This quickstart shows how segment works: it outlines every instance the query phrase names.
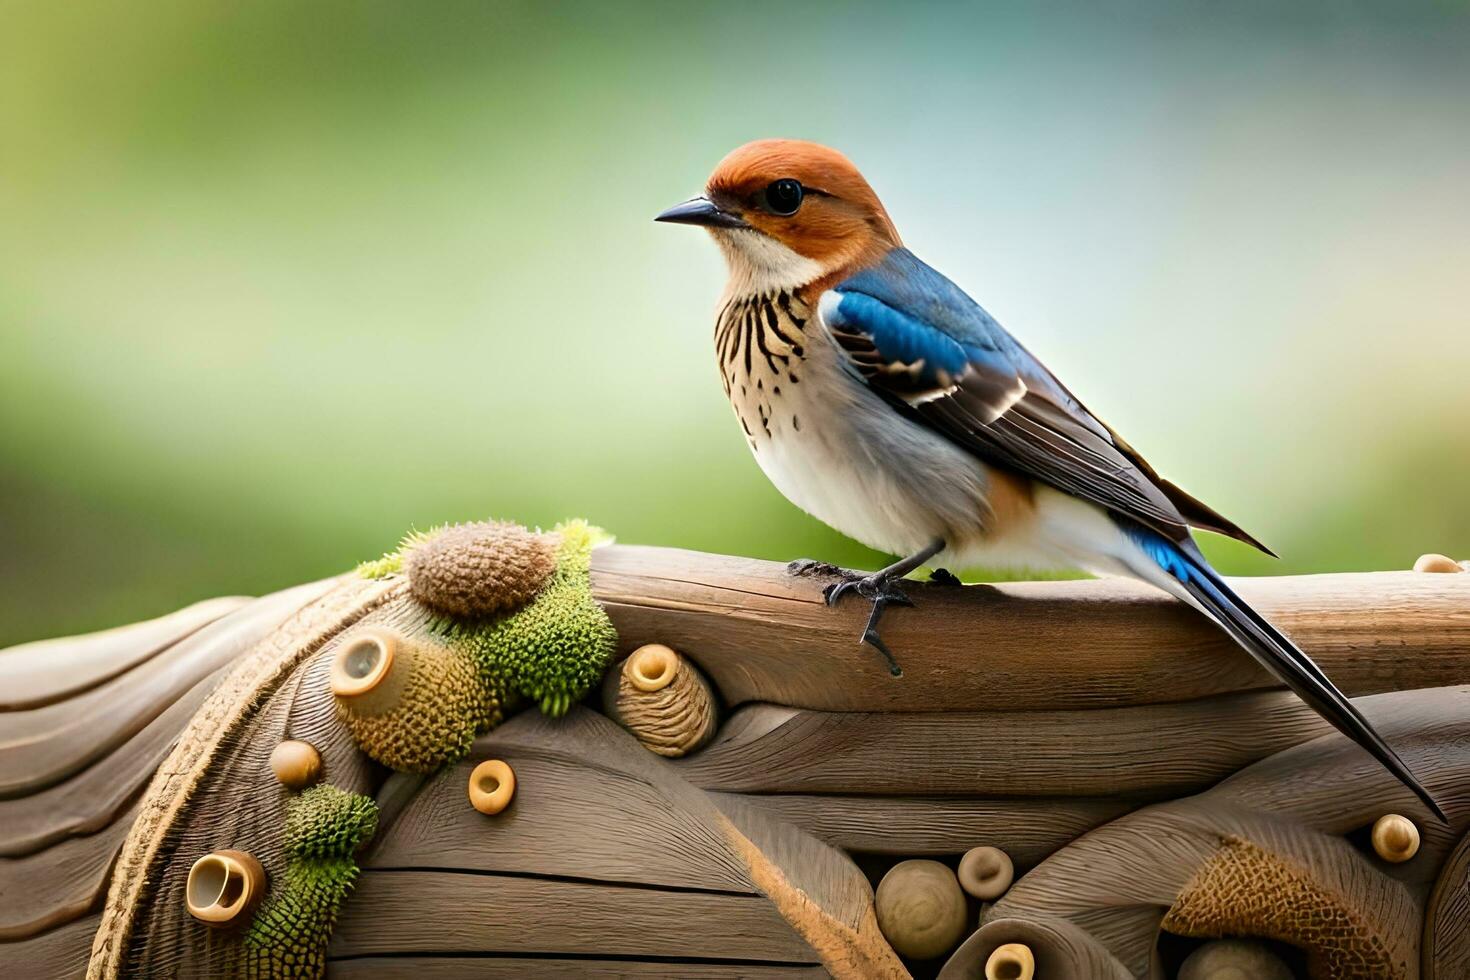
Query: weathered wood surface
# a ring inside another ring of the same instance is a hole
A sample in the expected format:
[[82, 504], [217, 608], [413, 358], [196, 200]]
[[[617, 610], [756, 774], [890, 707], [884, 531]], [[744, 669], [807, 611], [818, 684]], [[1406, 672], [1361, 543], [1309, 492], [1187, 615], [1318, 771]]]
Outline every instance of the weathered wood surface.
[[[1470, 688], [1462, 687], [1379, 695], [1357, 702], [1366, 715], [1438, 798], [1449, 817], [1448, 826], [1435, 820], [1409, 791], [1349, 741], [1335, 734], [1287, 749], [1244, 770], [1202, 794], [1144, 808], [1096, 830], [1054, 854], [1020, 880], [986, 913], [985, 922], [1061, 923], [1080, 929], [1135, 976], [1147, 976], [1160, 924], [1177, 931], [1186, 919], [1170, 909], [1188, 889], [1198, 887], [1200, 869], [1233, 839], [1248, 842], [1300, 882], [1305, 898], [1282, 902], [1277, 932], [1258, 933], [1304, 946], [1330, 972], [1332, 943], [1359, 935], [1373, 944], [1388, 965], [1376, 976], [1407, 977], [1418, 960], [1424, 909], [1439, 869], [1470, 823]], [[1411, 816], [1423, 837], [1419, 853], [1403, 865], [1377, 859], [1360, 832], [1387, 811]], [[967, 943], [943, 975], [963, 977], [989, 953]], [[1336, 903], [1338, 921], [1354, 924], [1347, 930], [1335, 925], [1326, 903]], [[982, 947], [1006, 941], [997, 929]], [[1262, 888], [1276, 887], [1264, 873], [1256, 883]], [[1305, 903], [1308, 898], [1324, 904], [1315, 911]], [[1293, 922], [1293, 901], [1301, 917]]]
[[1466, 834], [1456, 846], [1448, 859], [1444, 863], [1429, 900], [1424, 925], [1421, 969], [1424, 980], [1447, 980], [1470, 977], [1470, 834]]
[[525, 980], [536, 977], [556, 978], [560, 980], [817, 980], [831, 976], [826, 969], [815, 965], [787, 965], [751, 962], [721, 965], [683, 961], [612, 960], [593, 958], [491, 956], [369, 957], [334, 961], [329, 975], [334, 980], [461, 980], [469, 976], [482, 980]]
[[827, 793], [872, 795], [1119, 796], [1139, 798], [1171, 797], [1205, 787], [1252, 762], [1332, 729], [1288, 691], [1259, 691], [1189, 702], [1077, 711], [821, 713], [766, 704], [742, 707], [710, 747], [674, 764], [685, 778], [706, 789], [758, 793]]
[[26, 643], [0, 651], [0, 712], [29, 710], [74, 697], [137, 666], [252, 600], [244, 597], [225, 597], [199, 602], [159, 618], [86, 635]]
[[1082, 834], [1140, 806], [1143, 802], [1124, 797], [1075, 798], [945, 797], [713, 793], [718, 803], [735, 798], [838, 848], [855, 853], [912, 857], [957, 855], [982, 844], [1002, 847], [1019, 868], [1028, 868]]
[[[654, 960], [727, 970], [754, 968], [754, 975], [801, 975], [830, 961], [859, 961], [871, 976], [893, 975], [898, 965], [877, 937], [870, 885], [850, 860], [799, 830], [729, 797], [719, 805], [605, 717], [580, 708], [559, 722], [524, 713], [477, 741], [470, 757], [423, 787], [363, 854], [364, 874], [334, 936], [330, 955], [345, 966], [371, 956], [427, 954], [503, 959], [614, 956], [635, 964]], [[506, 760], [517, 774], [517, 795], [506, 812], [487, 818], [468, 806], [465, 789], [469, 773], [485, 758]], [[495, 916], [443, 914], [426, 924], [421, 909], [474, 910], [494, 904]]]
[[[904, 667], [903, 678], [892, 678], [875, 651], [857, 645], [867, 608], [854, 600], [831, 610], [821, 600], [826, 578], [794, 578], [778, 563], [659, 548], [613, 545], [593, 555], [593, 589], [613, 618], [626, 650], [651, 641], [668, 644], [696, 661], [730, 705], [762, 700], [803, 708], [855, 711], [997, 711], [1160, 703], [1277, 686], [1273, 679], [1196, 612], [1158, 591], [1120, 580], [1020, 583], [956, 588], [917, 583], [906, 585], [915, 607], [889, 609], [883, 620], [884, 636]], [[1349, 696], [1439, 686], [1470, 679], [1470, 575], [1387, 572], [1231, 580], [1242, 596], [1291, 635]]]

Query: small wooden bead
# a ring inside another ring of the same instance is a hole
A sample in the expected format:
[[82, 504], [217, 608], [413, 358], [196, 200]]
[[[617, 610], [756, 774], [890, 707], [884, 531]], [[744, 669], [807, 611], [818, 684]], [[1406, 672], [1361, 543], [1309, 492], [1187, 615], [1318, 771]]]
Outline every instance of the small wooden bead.
[[959, 864], [957, 874], [960, 885], [969, 895], [988, 902], [1000, 897], [1011, 885], [1014, 875], [1013, 863], [1005, 852], [995, 847], [983, 846], [971, 849], [963, 856]]
[[637, 689], [646, 693], [656, 692], [669, 685], [672, 681], [678, 668], [678, 655], [670, 647], [660, 644], [647, 644], [637, 649], [628, 659], [624, 667], [624, 674]]
[[1385, 860], [1394, 863], [1402, 863], [1414, 857], [1420, 846], [1420, 835], [1416, 826], [1410, 819], [1398, 814], [1384, 814], [1374, 823], [1371, 834], [1372, 844], [1376, 853]]
[[875, 913], [881, 932], [898, 953], [913, 960], [932, 959], [949, 952], [962, 938], [967, 927], [966, 902], [954, 873], [944, 864], [931, 860], [907, 860], [894, 865], [880, 882], [875, 894]]
[[307, 742], [295, 740], [284, 740], [273, 749], [269, 758], [269, 764], [278, 781], [289, 789], [299, 790], [314, 784], [321, 777], [322, 763], [319, 751]]
[[1282, 959], [1260, 942], [1237, 939], [1221, 939], [1204, 943], [1188, 956], [1179, 969], [1177, 980], [1293, 980], [1294, 974]]
[[1459, 563], [1444, 555], [1433, 553], [1429, 553], [1421, 556], [1412, 567], [1415, 572], [1438, 573], [1457, 573], [1465, 570]]
[[213, 928], [233, 928], [248, 921], [265, 892], [266, 876], [263, 867], [253, 856], [243, 851], [221, 850], [206, 854], [195, 861], [187, 876], [185, 892], [186, 907], [191, 916]]
[[508, 764], [500, 760], [486, 760], [475, 767], [470, 776], [468, 786], [469, 799], [474, 808], [482, 814], [493, 815], [500, 813], [509, 805], [515, 793], [516, 783], [514, 772]]
[[1035, 973], [1035, 964], [1034, 955], [1028, 945], [1018, 943], [1006, 943], [993, 950], [985, 964], [985, 980], [1033, 980]]

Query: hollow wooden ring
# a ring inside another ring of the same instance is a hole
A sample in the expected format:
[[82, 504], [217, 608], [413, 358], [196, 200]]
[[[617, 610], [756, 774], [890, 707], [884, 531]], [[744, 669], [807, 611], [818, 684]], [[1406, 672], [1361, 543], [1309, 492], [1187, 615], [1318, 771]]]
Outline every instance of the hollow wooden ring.
[[502, 760], [487, 760], [474, 767], [468, 782], [468, 797], [473, 807], [482, 814], [493, 815], [500, 813], [509, 805], [516, 791], [516, 781], [514, 773], [510, 766]]
[[204, 855], [195, 861], [188, 874], [185, 893], [187, 911], [195, 918], [213, 928], [231, 928], [248, 920], [265, 893], [266, 877], [263, 867], [253, 856], [243, 851], [219, 850]]

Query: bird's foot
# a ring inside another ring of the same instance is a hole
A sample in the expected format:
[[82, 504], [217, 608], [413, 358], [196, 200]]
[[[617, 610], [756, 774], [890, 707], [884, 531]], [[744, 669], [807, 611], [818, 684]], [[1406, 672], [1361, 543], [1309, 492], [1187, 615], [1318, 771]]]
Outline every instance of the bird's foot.
[[853, 592], [871, 602], [871, 611], [860, 641], [874, 647], [887, 661], [890, 673], [896, 677], [902, 676], [902, 670], [896, 659], [877, 631], [877, 625], [884, 610], [890, 605], [912, 606], [913, 602], [896, 583], [894, 578], [881, 572], [865, 576], [844, 571], [842, 581], [830, 585], [823, 592], [828, 606], [834, 606], [846, 595]]
[[935, 584], [947, 587], [957, 587], [963, 585], [962, 581], [952, 573], [943, 568], [937, 568], [932, 571], [929, 581]]
[[816, 577], [845, 576], [853, 574], [835, 564], [809, 559], [796, 559], [787, 564], [787, 573], [794, 577]]

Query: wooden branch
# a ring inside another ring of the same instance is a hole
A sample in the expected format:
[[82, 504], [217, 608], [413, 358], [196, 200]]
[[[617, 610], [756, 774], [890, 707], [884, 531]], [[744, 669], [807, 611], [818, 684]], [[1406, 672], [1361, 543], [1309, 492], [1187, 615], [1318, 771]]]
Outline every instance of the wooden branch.
[[[876, 651], [858, 645], [867, 604], [850, 598], [834, 609], [823, 604], [822, 590], [828, 579], [792, 576], [778, 563], [651, 547], [611, 546], [593, 553], [593, 588], [619, 629], [625, 651], [651, 641], [669, 644], [697, 661], [728, 704], [767, 700], [795, 707], [856, 711], [1012, 710], [1159, 703], [1278, 685], [1200, 614], [1147, 586], [1119, 580], [1020, 583], [956, 588], [914, 582], [907, 587], [915, 607], [890, 609], [883, 621], [883, 634], [905, 669], [903, 678], [891, 678]], [[1350, 696], [1448, 684], [1470, 678], [1470, 575], [1385, 572], [1233, 580], [1241, 595], [1290, 634]]]

